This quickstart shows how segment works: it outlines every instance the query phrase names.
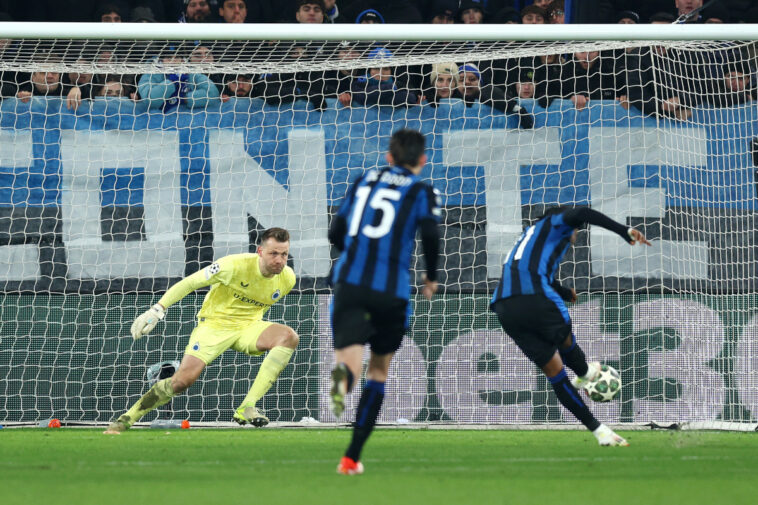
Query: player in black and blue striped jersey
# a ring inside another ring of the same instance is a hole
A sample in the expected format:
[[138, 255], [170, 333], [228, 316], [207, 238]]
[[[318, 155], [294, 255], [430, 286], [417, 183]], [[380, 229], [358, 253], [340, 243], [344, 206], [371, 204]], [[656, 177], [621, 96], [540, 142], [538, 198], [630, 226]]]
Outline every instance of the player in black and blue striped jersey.
[[[601, 213], [589, 208], [556, 207], [548, 210], [538, 221], [524, 231], [506, 257], [500, 282], [492, 296], [491, 307], [497, 315], [504, 330], [531, 361], [545, 373], [561, 403], [596, 436], [601, 446], [625, 446], [629, 443], [595, 418], [577, 392], [577, 388], [585, 388], [592, 383], [599, 372], [599, 362], [588, 363], [572, 332], [571, 320], [564, 301], [576, 302], [576, 290], [561, 286], [555, 279], [555, 274], [562, 259], [571, 244], [575, 242], [578, 228], [586, 224], [599, 226], [616, 233], [629, 243], [651, 245], [640, 231], [624, 226]], [[576, 373], [577, 377], [570, 383], [564, 368], [564, 363]]]
[[338, 472], [349, 475], [363, 473], [363, 466], [359, 461], [360, 453], [374, 426], [384, 398], [384, 388], [391, 359], [400, 346], [409, 322], [411, 285], [410, 263], [418, 230], [420, 235], [426, 264], [426, 272], [422, 293], [429, 300], [436, 291], [439, 244], [438, 224], [441, 215], [439, 194], [419, 176], [426, 161], [424, 137], [417, 131], [406, 129], [393, 133], [387, 155], [388, 167], [378, 170], [370, 170], [355, 182], [332, 222], [329, 233], [330, 242], [342, 253], [333, 268], [331, 278], [334, 294], [331, 310], [336, 366], [332, 372], [331, 404], [337, 418], [343, 413], [345, 397], [361, 374], [364, 346], [370, 344], [371, 355], [366, 375], [367, 379], [358, 404], [351, 443], [338, 467]]

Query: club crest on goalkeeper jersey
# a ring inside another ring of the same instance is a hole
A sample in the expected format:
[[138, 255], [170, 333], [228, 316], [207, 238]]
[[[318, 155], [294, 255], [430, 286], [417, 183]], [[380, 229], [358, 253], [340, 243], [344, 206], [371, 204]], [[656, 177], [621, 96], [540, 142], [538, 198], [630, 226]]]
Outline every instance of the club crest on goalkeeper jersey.
[[248, 322], [260, 320], [270, 307], [292, 290], [296, 280], [294, 272], [288, 265], [280, 273], [270, 278], [263, 277], [259, 268], [259, 255], [254, 253], [242, 253], [223, 257], [200, 271], [212, 287], [206, 296], [198, 317], [213, 321], [244, 324]]

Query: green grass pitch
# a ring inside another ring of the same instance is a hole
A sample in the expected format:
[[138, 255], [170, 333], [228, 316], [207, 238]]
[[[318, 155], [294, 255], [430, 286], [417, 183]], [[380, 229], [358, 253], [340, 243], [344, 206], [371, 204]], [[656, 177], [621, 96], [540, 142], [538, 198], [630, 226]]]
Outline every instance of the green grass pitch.
[[758, 434], [699, 432], [624, 432], [632, 447], [624, 448], [601, 448], [587, 431], [459, 431], [378, 429], [364, 450], [365, 475], [348, 477], [335, 474], [335, 467], [351, 435], [347, 429], [199, 429], [168, 431], [136, 429], [119, 436], [103, 436], [100, 429], [0, 429], [0, 502], [4, 504], [239, 504], [351, 504], [360, 505], [383, 504], [582, 504], [755, 504], [758, 478]]

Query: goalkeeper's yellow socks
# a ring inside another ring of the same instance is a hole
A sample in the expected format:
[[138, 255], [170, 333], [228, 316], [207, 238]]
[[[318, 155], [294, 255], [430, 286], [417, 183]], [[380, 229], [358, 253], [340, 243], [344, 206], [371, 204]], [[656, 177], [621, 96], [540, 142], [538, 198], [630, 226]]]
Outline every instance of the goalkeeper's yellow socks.
[[146, 414], [154, 409], [167, 403], [175, 395], [172, 384], [172, 378], [167, 378], [158, 382], [138, 401], [124, 414], [120, 416], [117, 422], [121, 422], [128, 428], [140, 419]]
[[258, 373], [248, 394], [243, 401], [241, 406], [254, 406], [266, 393], [271, 387], [278, 377], [281, 372], [289, 362], [294, 352], [294, 349], [282, 346], [276, 346], [268, 352], [259, 369]]

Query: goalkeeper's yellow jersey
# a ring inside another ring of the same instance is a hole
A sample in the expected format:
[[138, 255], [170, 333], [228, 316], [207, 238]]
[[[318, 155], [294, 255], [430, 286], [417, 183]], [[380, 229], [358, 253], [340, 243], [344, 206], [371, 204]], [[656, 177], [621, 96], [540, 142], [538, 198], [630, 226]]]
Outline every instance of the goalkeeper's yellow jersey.
[[282, 272], [269, 278], [264, 277], [260, 271], [258, 254], [244, 253], [226, 256], [172, 286], [158, 302], [166, 308], [197, 288], [211, 285], [211, 289], [205, 298], [198, 315], [198, 319], [213, 323], [242, 325], [261, 320], [270, 307], [291, 291], [296, 279], [293, 269], [286, 265]]

